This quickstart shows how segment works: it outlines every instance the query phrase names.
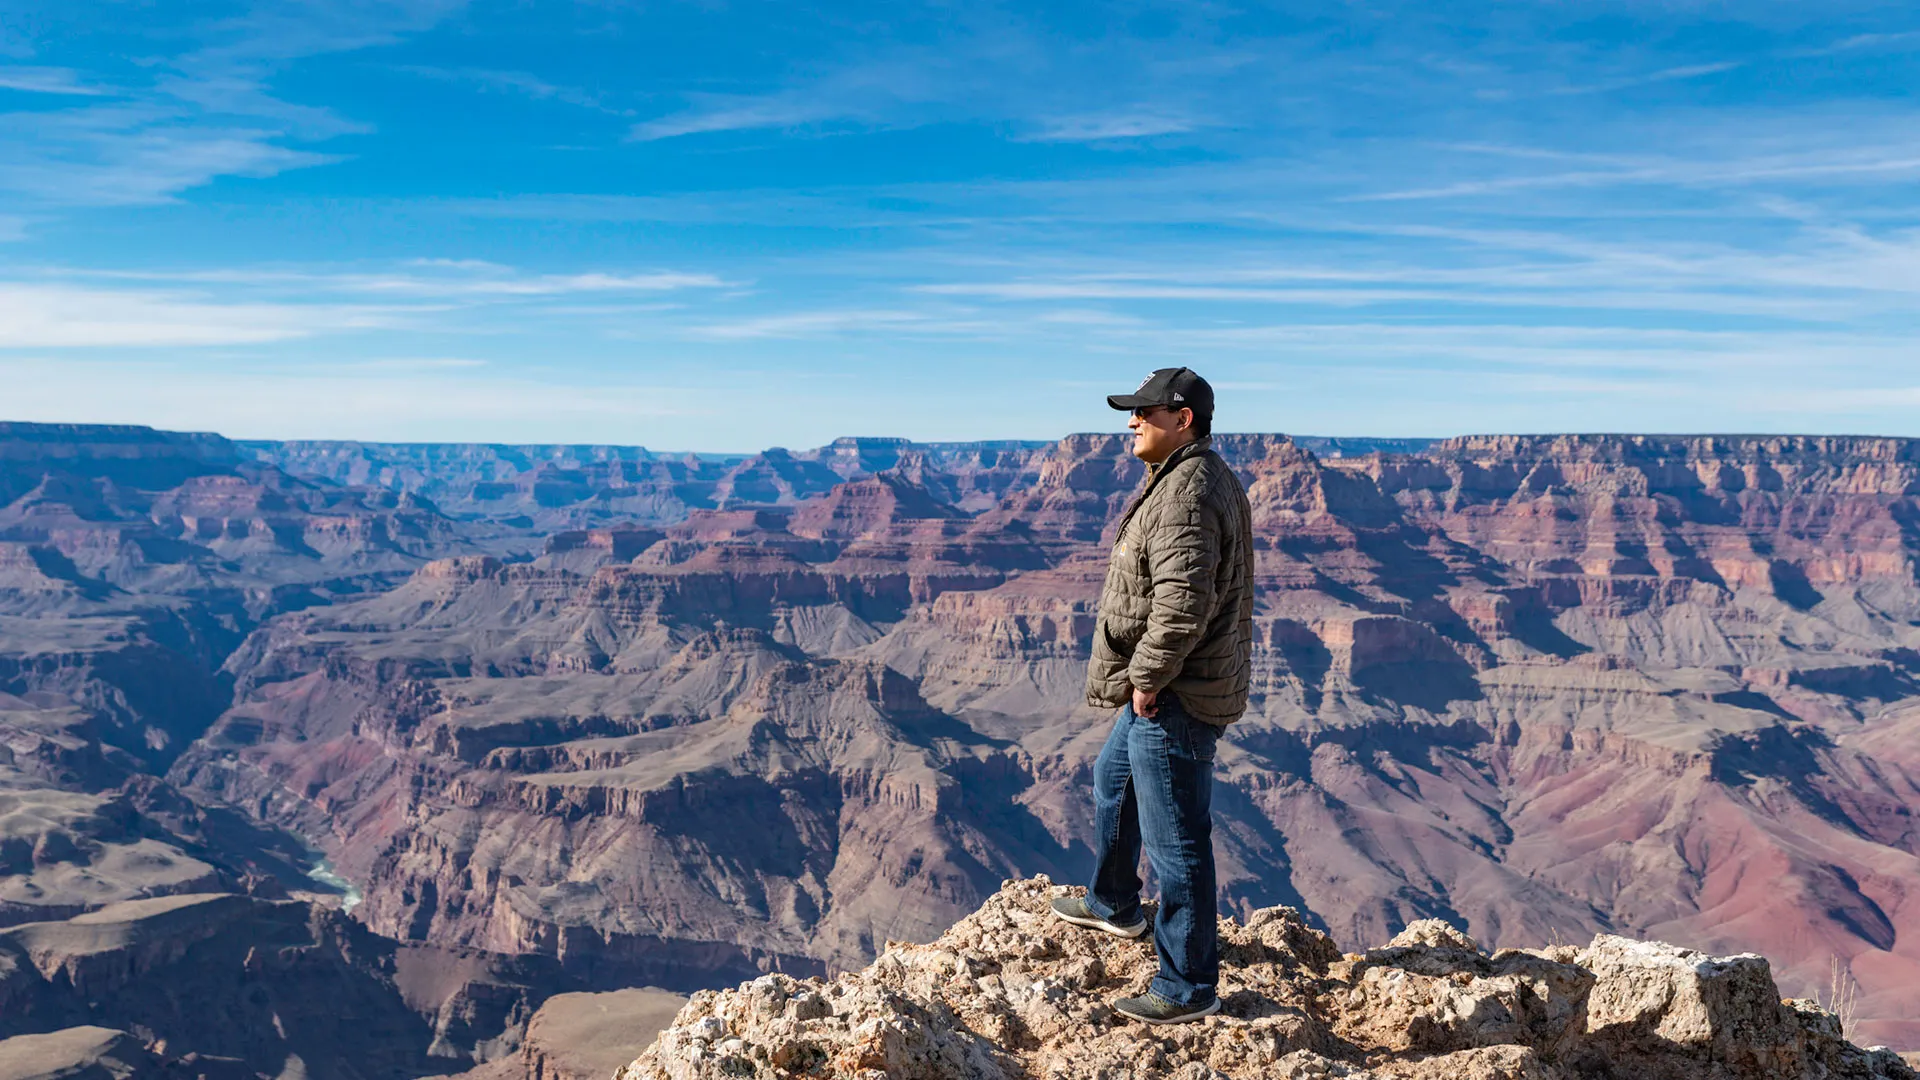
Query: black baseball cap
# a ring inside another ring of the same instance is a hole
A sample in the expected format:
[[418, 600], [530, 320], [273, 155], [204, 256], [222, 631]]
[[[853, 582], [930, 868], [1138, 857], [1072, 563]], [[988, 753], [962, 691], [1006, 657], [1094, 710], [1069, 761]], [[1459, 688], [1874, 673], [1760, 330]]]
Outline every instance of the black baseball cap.
[[1211, 418], [1214, 406], [1214, 392], [1206, 380], [1187, 367], [1157, 369], [1131, 394], [1109, 395], [1106, 400], [1112, 409], [1124, 411], [1153, 406], [1192, 409], [1197, 417]]

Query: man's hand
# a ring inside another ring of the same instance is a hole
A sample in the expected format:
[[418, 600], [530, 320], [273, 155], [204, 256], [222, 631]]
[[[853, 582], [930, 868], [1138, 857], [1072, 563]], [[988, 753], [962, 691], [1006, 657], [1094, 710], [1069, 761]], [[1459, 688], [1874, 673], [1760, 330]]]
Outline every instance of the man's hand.
[[1137, 716], [1152, 718], [1157, 707], [1157, 691], [1145, 691], [1135, 687], [1132, 691], [1132, 704], [1134, 712]]

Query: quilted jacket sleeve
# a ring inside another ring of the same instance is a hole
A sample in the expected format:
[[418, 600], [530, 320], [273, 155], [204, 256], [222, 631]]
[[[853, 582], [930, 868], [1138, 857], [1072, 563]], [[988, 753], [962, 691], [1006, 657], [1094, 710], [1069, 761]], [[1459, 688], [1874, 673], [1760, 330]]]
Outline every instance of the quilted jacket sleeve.
[[1213, 608], [1216, 574], [1221, 548], [1220, 526], [1214, 515], [1195, 499], [1170, 499], [1156, 506], [1153, 520], [1147, 523], [1147, 568], [1151, 581], [1151, 605], [1147, 627], [1133, 653], [1129, 667], [1129, 680], [1135, 688], [1156, 693], [1178, 676], [1186, 657], [1203, 638]]

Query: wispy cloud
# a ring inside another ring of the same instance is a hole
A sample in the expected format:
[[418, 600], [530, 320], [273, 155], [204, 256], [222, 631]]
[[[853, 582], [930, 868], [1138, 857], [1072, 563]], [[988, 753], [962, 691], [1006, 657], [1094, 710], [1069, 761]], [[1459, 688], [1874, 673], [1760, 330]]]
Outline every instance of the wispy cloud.
[[208, 38], [190, 54], [192, 61], [209, 65], [266, 65], [399, 43], [409, 35], [427, 30], [467, 8], [467, 0], [293, 0], [282, 3], [259, 5], [200, 30]]
[[907, 310], [872, 309], [813, 311], [749, 318], [690, 326], [684, 333], [689, 338], [722, 341], [793, 338], [868, 332], [885, 332], [919, 334], [981, 334], [995, 329], [992, 322]]
[[622, 275], [595, 273], [506, 277], [433, 278], [400, 276], [339, 276], [328, 280], [336, 287], [356, 291], [432, 297], [543, 297], [585, 293], [631, 292], [652, 293], [694, 288], [723, 288], [730, 283], [712, 274], [671, 272]]
[[1045, 311], [1035, 317], [1039, 323], [1062, 326], [1129, 330], [1147, 325], [1145, 320], [1138, 316], [1102, 309], [1078, 308], [1065, 308]]
[[196, 42], [179, 54], [143, 57], [128, 78], [109, 84], [72, 68], [17, 65], [0, 66], [0, 88], [72, 98], [69, 108], [0, 113], [0, 193], [51, 209], [162, 204], [221, 177], [263, 178], [343, 160], [341, 155], [300, 145], [373, 130], [324, 106], [296, 103], [271, 92], [269, 81], [290, 61], [336, 51], [394, 42], [460, 8], [462, 0], [405, 0], [399, 3], [346, 0], [339, 3], [301, 3], [261, 6], [235, 19], [188, 23], [160, 36]]
[[229, 303], [172, 292], [104, 289], [62, 285], [0, 282], [0, 349], [45, 348], [143, 348], [197, 346], [225, 346], [279, 342], [321, 334], [395, 326], [403, 321], [404, 311], [341, 305]]
[[1358, 194], [1347, 197], [1352, 202], [1384, 202], [1468, 197], [1553, 189], [1666, 185], [1704, 187], [1745, 186], [1774, 181], [1817, 180], [1882, 180], [1920, 176], [1920, 145], [1841, 150], [1809, 155], [1773, 155], [1715, 161], [1664, 160], [1634, 167], [1589, 169], [1465, 180], [1453, 183]]
[[1888, 33], [1866, 33], [1850, 35], [1828, 45], [1803, 51], [1797, 54], [1812, 57], [1859, 51], [1904, 48], [1920, 48], [1920, 30]]
[[700, 134], [750, 130], [789, 128], [856, 116], [855, 110], [826, 101], [794, 96], [755, 98], [708, 95], [700, 98], [693, 108], [633, 125], [628, 134], [632, 140], [646, 142]]
[[[677, 305], [620, 300], [691, 291], [713, 294], [738, 284], [715, 274], [662, 270], [634, 273], [591, 272], [531, 274], [483, 260], [410, 260], [410, 272], [284, 268], [193, 270], [112, 270], [41, 267], [27, 280], [0, 280], [0, 349], [55, 348], [116, 349], [212, 348], [279, 343], [368, 332], [494, 334], [525, 330], [511, 322], [479, 324], [460, 315], [496, 306], [516, 319], [535, 317], [600, 325], [678, 310]], [[484, 362], [468, 357], [409, 356], [396, 359], [346, 361], [349, 367], [460, 367]], [[572, 303], [577, 298], [599, 298], [597, 306]]]
[[425, 78], [472, 86], [482, 90], [515, 94], [536, 100], [547, 100], [615, 115], [632, 115], [632, 109], [611, 107], [601, 95], [578, 87], [552, 82], [532, 73], [523, 71], [467, 67], [449, 68], [426, 65], [404, 65], [396, 69]]
[[1757, 410], [1803, 416], [1808, 413], [1851, 414], [1880, 411], [1892, 408], [1910, 409], [1920, 405], [1920, 385], [1898, 384], [1842, 389], [1797, 386], [1789, 389], [1745, 388], [1738, 393], [1742, 406]]
[[389, 438], [404, 430], [473, 438], [486, 431], [553, 435], [585, 425], [617, 425], [634, 436], [647, 434], [647, 425], [678, 416], [708, 423], [720, 404], [697, 388], [679, 389], [666, 380], [648, 383], [550, 375], [543, 377], [472, 367], [430, 369], [310, 368], [243, 360], [230, 361], [213, 370], [176, 361], [81, 360], [64, 357], [0, 358], [0, 378], [9, 388], [7, 415], [9, 419], [148, 423], [173, 429], [215, 429], [237, 437]]
[[0, 65], [0, 89], [43, 94], [79, 96], [99, 96], [111, 92], [103, 88], [82, 83], [76, 71], [65, 68], [18, 65]]
[[330, 108], [290, 102], [270, 92], [263, 73], [230, 71], [201, 71], [190, 74], [166, 75], [155, 80], [150, 103], [179, 107], [181, 116], [190, 121], [219, 123], [225, 118], [243, 118], [250, 123], [253, 135], [316, 141], [372, 132], [372, 125], [347, 118]]
[[0, 145], [9, 151], [0, 160], [0, 189], [46, 207], [124, 206], [166, 203], [185, 191], [221, 176], [263, 177], [340, 160], [337, 156], [287, 148], [274, 143], [271, 133], [255, 129], [199, 126], [149, 109], [130, 107], [65, 114], [17, 114], [0, 118]]
[[1190, 132], [1201, 126], [1198, 122], [1187, 116], [1150, 110], [1122, 110], [1111, 112], [1043, 118], [1038, 131], [1028, 137], [1038, 141], [1061, 141], [1092, 142], [1121, 139], [1130, 139]]
[[1695, 79], [1739, 69], [1744, 64], [1729, 61], [1678, 66], [1589, 84], [1559, 87], [1549, 92], [1562, 96], [1603, 93], [1679, 80]]
[[116, 279], [180, 285], [225, 285], [284, 291], [352, 293], [439, 300], [476, 300], [559, 297], [582, 294], [659, 293], [681, 290], [733, 288], [740, 284], [710, 273], [662, 270], [637, 273], [584, 272], [561, 274], [527, 274], [510, 267], [482, 260], [415, 259], [406, 261], [416, 272], [376, 272], [274, 267], [209, 270], [77, 270], [53, 268], [47, 272], [96, 279]]
[[349, 361], [339, 366], [350, 369], [366, 369], [384, 371], [401, 371], [458, 369], [484, 367], [488, 361], [468, 358], [440, 357], [397, 357]]
[[1463, 307], [1501, 307], [1665, 311], [1757, 315], [1839, 315], [1850, 308], [1830, 301], [1794, 300], [1700, 291], [1668, 292], [1640, 290], [1593, 293], [1572, 291], [1522, 291], [1495, 289], [1264, 288], [1228, 285], [1095, 281], [1020, 281], [1012, 282], [954, 283], [914, 286], [914, 290], [935, 295], [980, 297], [1009, 301], [1101, 300], [1279, 305], [1309, 308], [1373, 307], [1424, 303]]

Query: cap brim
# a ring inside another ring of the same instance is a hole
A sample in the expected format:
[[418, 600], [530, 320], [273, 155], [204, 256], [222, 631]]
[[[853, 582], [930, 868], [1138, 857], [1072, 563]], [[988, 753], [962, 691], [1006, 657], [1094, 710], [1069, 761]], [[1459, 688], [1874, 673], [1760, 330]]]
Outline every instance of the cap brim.
[[1125, 411], [1162, 404], [1163, 403], [1155, 399], [1135, 394], [1125, 394], [1123, 395], [1109, 395], [1106, 400], [1112, 409]]

